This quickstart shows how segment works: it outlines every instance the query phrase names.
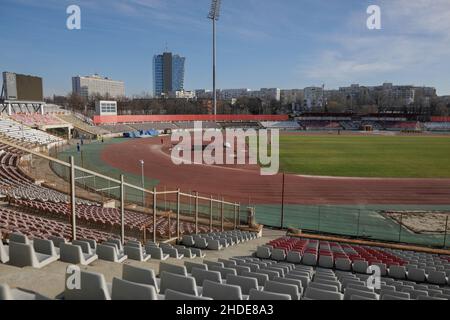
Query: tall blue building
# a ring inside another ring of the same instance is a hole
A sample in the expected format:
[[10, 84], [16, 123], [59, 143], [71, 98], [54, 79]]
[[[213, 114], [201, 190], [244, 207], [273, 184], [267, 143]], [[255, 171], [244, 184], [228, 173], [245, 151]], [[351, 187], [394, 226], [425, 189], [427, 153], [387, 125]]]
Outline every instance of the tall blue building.
[[154, 56], [153, 61], [153, 70], [154, 92], [154, 97], [160, 97], [164, 94], [167, 95], [171, 92], [179, 91], [183, 91], [184, 89], [185, 61], [185, 57], [181, 57], [180, 55], [174, 55], [169, 52], [165, 52], [165, 53]]

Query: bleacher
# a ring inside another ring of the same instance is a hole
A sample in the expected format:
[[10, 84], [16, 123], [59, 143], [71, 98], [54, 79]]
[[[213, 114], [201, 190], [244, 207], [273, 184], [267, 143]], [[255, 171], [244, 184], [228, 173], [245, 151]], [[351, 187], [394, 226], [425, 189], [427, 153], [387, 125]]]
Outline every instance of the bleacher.
[[300, 128], [300, 126], [298, 122], [292, 121], [284, 121], [282, 122], [260, 122], [260, 123], [263, 128], [270, 129], [293, 130], [299, 130]]
[[111, 133], [118, 134], [122, 134], [126, 132], [131, 132], [135, 131], [134, 128], [129, 125], [123, 124], [117, 124], [113, 125], [102, 125], [98, 127], [101, 129], [107, 131]]
[[7, 138], [16, 142], [22, 142], [29, 143], [33, 145], [44, 146], [51, 144], [58, 143], [62, 143], [64, 140], [60, 138], [39, 130], [33, 129], [24, 125], [9, 119], [0, 119], [0, 134]]
[[300, 121], [299, 124], [304, 130], [308, 130], [313, 131], [317, 130], [318, 131], [333, 130], [337, 130], [342, 129], [342, 128], [339, 122], [331, 121]]
[[61, 114], [57, 116], [62, 120], [66, 122], [71, 123], [75, 128], [80, 130], [89, 134], [100, 136], [109, 134], [112, 132], [103, 129], [100, 127], [94, 126], [87, 123], [82, 120], [78, 117], [72, 114]]
[[163, 132], [168, 129], [173, 130], [178, 129], [178, 128], [175, 124], [167, 122], [159, 122], [155, 123], [142, 123], [130, 124], [128, 125], [136, 130], [141, 131], [155, 130], [158, 131]]
[[254, 130], [260, 129], [262, 128], [259, 122], [219, 122], [220, 126], [224, 129], [230, 128], [231, 129], [256, 129]]
[[[196, 124], [192, 121], [193, 122], [175, 122], [174, 124], [178, 129], [187, 130], [193, 130], [194, 128], [194, 124]], [[201, 121], [202, 129], [219, 129], [221, 128], [217, 123], [208, 121]]]
[[428, 131], [450, 131], [450, 122], [428, 122], [424, 124], [425, 129]]
[[[30, 267], [40, 268], [57, 260], [86, 265], [98, 260], [121, 265], [121, 274], [113, 276], [111, 283], [107, 283], [105, 275], [98, 268], [94, 271], [87, 269], [81, 271], [81, 285], [77, 289], [69, 288], [66, 280], [63, 291], [55, 298], [69, 300], [202, 300], [396, 300], [450, 300], [449, 278], [450, 274], [450, 256], [446, 256], [370, 246], [365, 246], [336, 242], [287, 237], [275, 238], [264, 245], [258, 246], [252, 255], [242, 255], [205, 259], [202, 249], [170, 244], [157, 244], [149, 241], [144, 245], [138, 241], [129, 238], [123, 245], [118, 239], [110, 238], [100, 244], [95, 241], [83, 239], [69, 243], [54, 237], [47, 241], [34, 238], [34, 244], [25, 236], [17, 233], [9, 235], [9, 243], [3, 246], [3, 261], [22, 267], [31, 263], [24, 263], [23, 255], [41, 254], [42, 263], [36, 263]], [[4, 283], [0, 299], [24, 299], [24, 294], [29, 299], [43, 298], [37, 293], [11, 288]], [[239, 231], [209, 234], [231, 242], [237, 240], [243, 242], [251, 241], [253, 234]], [[142, 264], [138, 266], [124, 263], [128, 259], [148, 261], [149, 256], [159, 261], [157, 271]], [[378, 279], [372, 278], [371, 266], [378, 266], [381, 273]], [[185, 260], [183, 264], [167, 261]], [[184, 237], [182, 242], [196, 240]], [[21, 247], [35, 248], [26, 252]]]
[[39, 113], [18, 113], [11, 115], [12, 119], [29, 127], [38, 128], [48, 126], [56, 126], [61, 125], [63, 126], [67, 124], [66, 122], [60, 119], [56, 116], [52, 114], [45, 114], [43, 115]]

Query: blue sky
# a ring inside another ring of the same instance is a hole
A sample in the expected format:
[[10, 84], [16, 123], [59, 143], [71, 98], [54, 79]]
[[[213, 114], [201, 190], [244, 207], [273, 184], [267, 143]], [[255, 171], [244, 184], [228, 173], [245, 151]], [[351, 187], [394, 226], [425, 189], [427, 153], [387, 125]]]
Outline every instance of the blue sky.
[[[435, 86], [439, 95], [450, 94], [450, 1], [446, 0], [223, 0], [221, 18], [218, 24], [218, 87], [223, 88], [256, 88], [265, 87], [298, 88], [325, 83], [327, 88], [336, 88], [354, 83], [373, 85], [385, 82]], [[171, 51], [187, 56], [185, 89], [211, 88], [211, 26], [207, 18], [210, 0], [39, 0], [1, 0], [0, 38], [2, 42], [0, 53], [0, 70], [37, 75], [44, 77], [45, 95], [66, 94], [71, 91], [71, 76], [97, 73], [126, 82], [126, 95], [139, 94], [152, 91], [152, 56], [168, 47]], [[82, 12], [82, 30], [69, 32], [66, 27], [66, 8], [72, 4], [80, 5]], [[371, 30], [366, 29], [367, 7], [371, 4], [380, 5], [382, 12], [382, 30]]]

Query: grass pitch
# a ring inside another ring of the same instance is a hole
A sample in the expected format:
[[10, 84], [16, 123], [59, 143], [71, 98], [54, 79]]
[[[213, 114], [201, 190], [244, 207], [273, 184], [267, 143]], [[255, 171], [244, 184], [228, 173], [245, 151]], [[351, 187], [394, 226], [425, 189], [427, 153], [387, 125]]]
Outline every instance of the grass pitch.
[[450, 137], [410, 136], [325, 136], [311, 136], [285, 135], [280, 137], [280, 162], [281, 170], [288, 173], [323, 176], [353, 177], [410, 178], [450, 178]]

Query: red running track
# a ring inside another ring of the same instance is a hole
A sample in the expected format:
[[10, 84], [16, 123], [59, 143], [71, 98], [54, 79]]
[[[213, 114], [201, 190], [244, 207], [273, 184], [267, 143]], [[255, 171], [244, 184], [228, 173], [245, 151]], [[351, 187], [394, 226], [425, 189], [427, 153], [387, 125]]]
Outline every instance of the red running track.
[[[203, 195], [223, 196], [228, 201], [247, 203], [250, 198], [251, 204], [277, 204], [281, 203], [282, 175], [270, 176], [261, 176], [258, 168], [254, 166], [240, 167], [228, 167], [197, 165], [182, 165], [178, 166], [172, 163], [168, 150], [161, 145], [160, 137], [156, 139], [141, 139], [129, 140], [123, 143], [109, 145], [104, 148], [101, 155], [103, 161], [109, 165], [131, 174], [140, 175], [140, 167], [135, 165], [141, 159], [145, 160], [145, 171], [148, 178], [160, 180], [163, 186], [175, 190], [180, 187], [182, 191], [196, 190]], [[419, 205], [450, 205], [450, 179], [391, 179], [306, 177], [294, 175], [286, 175], [285, 194], [285, 203], [311, 205], [321, 204], [334, 205], [378, 204]], [[170, 144], [169, 139], [165, 138], [166, 146]]]

